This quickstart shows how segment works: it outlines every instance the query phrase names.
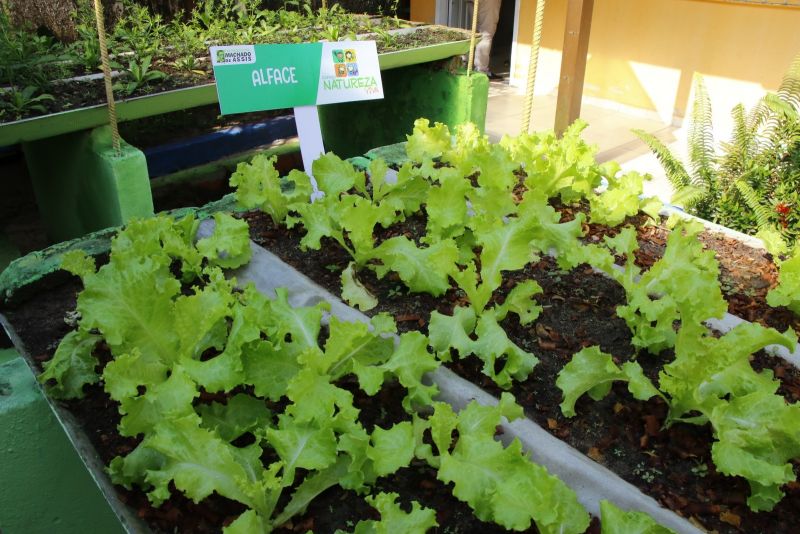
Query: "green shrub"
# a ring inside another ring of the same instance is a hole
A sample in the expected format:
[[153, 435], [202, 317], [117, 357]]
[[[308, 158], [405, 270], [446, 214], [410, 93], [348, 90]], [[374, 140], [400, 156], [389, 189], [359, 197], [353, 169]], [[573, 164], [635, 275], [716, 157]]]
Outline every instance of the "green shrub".
[[800, 234], [800, 99], [800, 55], [798, 55], [785, 75], [777, 93], [766, 94], [748, 113], [741, 103], [732, 109], [734, 126], [730, 141], [720, 143], [719, 150], [715, 146], [711, 121], [711, 102], [701, 76], [695, 76], [695, 93], [688, 136], [688, 168], [655, 137], [640, 130], [633, 130], [656, 154], [675, 190], [672, 202], [686, 209], [691, 213], [734, 229], [763, 237], [774, 252], [786, 252], [786, 246], [797, 241]]

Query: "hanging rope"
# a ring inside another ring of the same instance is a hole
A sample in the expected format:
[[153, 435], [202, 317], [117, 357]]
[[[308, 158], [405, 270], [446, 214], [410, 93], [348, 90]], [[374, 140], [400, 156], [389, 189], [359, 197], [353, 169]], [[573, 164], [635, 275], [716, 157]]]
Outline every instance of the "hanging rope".
[[539, 52], [541, 41], [543, 18], [545, 7], [545, 0], [537, 0], [537, 4], [529, 63], [527, 81], [526, 93], [523, 111], [522, 133], [528, 133], [530, 126], [534, 95], [534, 89], [537, 71]]
[[474, 0], [471, 36], [471, 40], [468, 60], [467, 73], [468, 77], [470, 75], [473, 68], [476, 43], [477, 31], [478, 16], [479, 10], [479, 0]]
[[111, 73], [109, 61], [103, 13], [101, 0], [94, 0], [94, 4], [101, 56], [102, 67], [104, 76], [106, 97], [108, 106], [109, 119], [112, 135], [112, 144], [118, 155], [121, 152], [120, 143], [120, 138], [118, 129], [115, 102], [113, 94]]

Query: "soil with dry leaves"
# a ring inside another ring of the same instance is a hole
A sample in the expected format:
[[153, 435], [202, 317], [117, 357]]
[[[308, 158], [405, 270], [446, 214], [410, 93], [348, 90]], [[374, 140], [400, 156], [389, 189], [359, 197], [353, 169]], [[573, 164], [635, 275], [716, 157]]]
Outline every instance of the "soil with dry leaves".
[[[533, 325], [521, 326], [512, 314], [502, 325], [513, 342], [541, 359], [529, 379], [514, 386], [511, 390], [530, 418], [559, 438], [618, 474], [664, 505], [704, 529], [720, 532], [793, 532], [800, 521], [800, 483], [787, 484], [783, 501], [770, 513], [752, 513], [745, 503], [750, 491], [745, 480], [716, 473], [711, 456], [712, 434], [709, 426], [678, 424], [664, 428], [668, 406], [660, 399], [643, 402], [632, 399], [624, 384], [615, 385], [604, 400], [596, 402], [585, 396], [576, 404], [577, 416], [568, 420], [560, 413], [561, 391], [554, 385], [558, 373], [578, 349], [597, 344], [620, 364], [634, 356], [630, 332], [624, 321], [616, 316], [615, 307], [626, 302], [623, 287], [587, 266], [562, 272], [550, 257], [519, 271], [505, 274], [504, 285], [494, 295], [499, 302], [520, 280], [535, 279], [545, 291], [537, 297], [544, 310]], [[706, 233], [702, 237], [707, 246], [715, 249], [722, 268], [721, 279], [731, 281], [725, 293], [732, 314], [740, 310], [744, 301], [760, 321], [781, 328], [800, 324], [800, 319], [787, 310], [767, 311], [764, 295], [776, 282], [776, 269], [768, 256], [730, 239]], [[251, 226], [251, 238], [336, 295], [340, 294], [340, 274], [350, 261], [350, 256], [331, 240], [324, 239], [321, 251], [299, 251], [302, 230], [278, 228], [262, 213], [249, 212], [243, 216]], [[380, 281], [366, 269], [358, 277], [380, 302], [368, 315], [389, 311], [397, 320], [399, 331], [426, 330], [431, 311], [450, 314], [454, 306], [466, 303], [466, 297], [456, 288], [437, 298], [424, 294], [409, 294], [400, 280], [391, 273]], [[759, 353], [752, 358], [755, 369], [771, 368], [781, 383], [780, 393], [793, 403], [800, 399], [800, 371], [784, 361]], [[643, 217], [629, 221], [637, 225], [641, 247], [636, 260], [645, 269], [662, 255], [668, 229], [645, 226]], [[451, 369], [497, 396], [502, 391], [480, 371], [484, 363], [473, 357], [450, 364]], [[424, 234], [425, 220], [416, 215], [397, 227], [375, 233], [379, 241], [399, 234], [412, 238]], [[657, 380], [658, 370], [673, 357], [669, 350], [657, 355], [643, 354], [637, 360], [651, 379]], [[587, 224], [587, 239], [596, 241], [617, 230]], [[751, 289], [751, 280], [762, 280], [760, 289]], [[649, 236], [660, 236], [657, 242], [649, 242]]]

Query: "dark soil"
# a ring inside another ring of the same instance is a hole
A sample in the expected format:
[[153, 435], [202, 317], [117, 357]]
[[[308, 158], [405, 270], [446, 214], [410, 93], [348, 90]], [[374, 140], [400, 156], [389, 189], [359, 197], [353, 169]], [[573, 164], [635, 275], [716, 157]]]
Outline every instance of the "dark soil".
[[[744, 479], [726, 477], [716, 472], [710, 454], [713, 437], [708, 426], [678, 424], [663, 430], [667, 407], [658, 399], [645, 402], [633, 400], [623, 384], [615, 386], [606, 398], [596, 403], [585, 396], [576, 404], [577, 416], [567, 420], [560, 413], [561, 392], [555, 386], [556, 375], [578, 349], [597, 344], [621, 363], [634, 354], [627, 325], [615, 315], [615, 307], [624, 302], [624, 292], [614, 281], [594, 273], [587, 265], [568, 272], [561, 271], [549, 257], [507, 277], [497, 296], [499, 301], [518, 281], [533, 278], [545, 289], [537, 298], [544, 308], [536, 323], [522, 327], [513, 315], [502, 324], [511, 339], [522, 348], [535, 354], [541, 360], [530, 379], [513, 387], [511, 391], [532, 419], [561, 439], [612, 470], [670, 508], [699, 525], [720, 532], [794, 532], [800, 521], [800, 483], [785, 486], [787, 495], [772, 513], [751, 513], [745, 503], [749, 490]], [[323, 241], [323, 250], [300, 252], [298, 245], [303, 231], [276, 228], [264, 214], [246, 213], [252, 238], [335, 294], [340, 292], [339, 275], [351, 258], [334, 243]], [[5, 312], [37, 362], [49, 358], [59, 340], [71, 329], [62, 320], [66, 311], [73, 308], [79, 284], [73, 280], [49, 292], [47, 302], [27, 302]], [[400, 331], [425, 330], [432, 310], [448, 313], [465, 298], [456, 288], [439, 298], [409, 294], [401, 282], [390, 274], [380, 281], [367, 271], [360, 278], [382, 304], [368, 314], [387, 311], [395, 315]], [[215, 497], [197, 506], [177, 496], [158, 511], [151, 508], [141, 493], [120, 492], [158, 530], [178, 516], [180, 521], [193, 521], [190, 532], [207, 532], [201, 523], [209, 512], [218, 521], [231, 521], [241, 510], [237, 504]], [[355, 520], [375, 516], [363, 499], [341, 505], [347, 491], [333, 489], [321, 496], [306, 516], [296, 519], [284, 531], [324, 531], [329, 528], [347, 528]], [[71, 405], [106, 461], [136, 444], [115, 435], [116, 411], [100, 388], [93, 388], [85, 402], [93, 402], [84, 409]], [[449, 494], [419, 466], [413, 466], [389, 480], [379, 482], [379, 489], [399, 492], [403, 503], [417, 496]], [[771, 368], [782, 384], [780, 391], [791, 403], [800, 400], [800, 371], [782, 361], [758, 353], [753, 359], [754, 369]], [[452, 369], [497, 396], [501, 391], [478, 371], [481, 366], [475, 358], [453, 363]], [[425, 229], [422, 217], [412, 217], [402, 227], [380, 232], [379, 240], [401, 233], [413, 238]], [[667, 351], [657, 356], [643, 354], [638, 360], [652, 380], [671, 354]], [[751, 265], [751, 272], [758, 273], [743, 253], [732, 265]], [[363, 410], [379, 404], [364, 398]], [[471, 532], [488, 532], [484, 526], [472, 526]], [[455, 510], [452, 504], [443, 501], [441, 510]], [[342, 514], [331, 520], [330, 508]], [[599, 230], [592, 230], [589, 239], [599, 235]]]
[[[785, 307], [771, 308], [766, 301], [767, 292], [778, 284], [778, 270], [770, 254], [762, 249], [757, 249], [724, 235], [706, 230], [699, 235], [706, 248], [714, 251], [720, 266], [719, 282], [730, 313], [744, 319], [784, 331], [790, 326], [800, 333], [800, 317]], [[587, 241], [598, 242], [605, 236], [614, 237], [623, 226], [631, 225], [637, 228], [639, 248], [636, 254], [636, 264], [646, 270], [663, 256], [670, 231], [664, 225], [665, 220], [655, 226], [644, 213], [629, 218], [617, 228], [594, 224], [585, 224]], [[588, 206], [584, 203], [577, 207], [557, 206], [564, 220], [572, 220], [577, 212], [588, 213]]]
[[[395, 492], [399, 494], [398, 501], [404, 509], [410, 510], [411, 500], [436, 510], [439, 527], [431, 532], [454, 533], [494, 533], [507, 532], [502, 527], [478, 520], [466, 504], [452, 496], [452, 484], [445, 484], [436, 479], [436, 471], [416, 459], [412, 465], [377, 481], [372, 492]], [[152, 506], [143, 492], [115, 486], [118, 496], [156, 533], [189, 532], [199, 534], [218, 533], [246, 509], [243, 505], [215, 494], [196, 504], [173, 489], [172, 496], [157, 509]], [[81, 284], [75, 277], [49, 291], [46, 304], [30, 300], [4, 311], [38, 367], [51, 358], [60, 340], [71, 328], [63, 319], [74, 307]], [[120, 420], [117, 405], [99, 384], [85, 387], [86, 398], [62, 403], [74, 416], [94, 446], [103, 462], [107, 464], [116, 456], [129, 454], [138, 444], [140, 439], [120, 436], [116, 430]], [[314, 500], [307, 511], [275, 531], [282, 533], [305, 532], [332, 533], [339, 529], [351, 531], [359, 520], [380, 519], [379, 514], [354, 492], [337, 486], [327, 490]], [[386, 428], [408, 418], [398, 401], [406, 394], [404, 388], [395, 382], [386, 383], [375, 399], [362, 393], [351, 376], [338, 384], [354, 394], [354, 404], [360, 411], [360, 418], [366, 429], [371, 431], [376, 425]], [[106, 347], [101, 346], [95, 351], [103, 367], [111, 357]], [[200, 402], [220, 401], [220, 397], [201, 394]], [[599, 534], [599, 524], [595, 518], [587, 533]], [[525, 532], [534, 533], [538, 530], [533, 527]]]
[[[634, 354], [629, 328], [615, 313], [615, 307], [625, 302], [624, 290], [617, 283], [583, 266], [569, 272], [561, 271], [549, 257], [541, 261], [507, 277], [499, 298], [519, 281], [532, 278], [545, 290], [538, 298], [544, 309], [537, 322], [523, 328], [513, 315], [502, 324], [512, 341], [541, 359], [530, 378], [510, 389], [531, 418], [556, 436], [606, 466], [666, 506], [707, 529], [723, 532], [794, 532], [800, 521], [800, 483], [786, 486], [787, 495], [772, 513], [752, 513], [745, 504], [749, 489], [744, 479], [727, 477], [715, 472], [711, 454], [712, 437], [710, 427], [679, 424], [663, 430], [667, 406], [658, 399], [643, 403], [632, 398], [624, 385], [617, 385], [605, 399], [595, 403], [585, 396], [576, 404], [577, 416], [569, 420], [560, 415], [561, 392], [555, 385], [557, 374], [580, 348], [597, 344], [621, 363]], [[321, 251], [299, 251], [298, 244], [303, 231], [278, 229], [261, 213], [247, 213], [253, 239], [336, 295], [341, 294], [339, 275], [351, 259], [336, 243], [324, 241]], [[367, 270], [358, 275], [366, 287], [376, 296], [380, 304], [367, 314], [387, 311], [395, 316], [400, 331], [421, 330], [425, 333], [429, 315], [434, 309], [447, 314], [465, 298], [454, 288], [441, 298], [408, 294], [401, 281], [388, 276], [379, 281]], [[799, 398], [800, 372], [790, 365], [762, 354], [755, 357], [755, 368], [771, 367], [783, 384], [781, 391], [791, 402]], [[453, 364], [451, 369], [497, 396], [501, 392], [490, 379], [479, 373], [483, 363], [473, 357]], [[668, 352], [658, 356], [642, 355], [638, 360], [652, 379], [671, 356]], [[420, 236], [425, 222], [412, 218], [401, 228], [389, 232]]]

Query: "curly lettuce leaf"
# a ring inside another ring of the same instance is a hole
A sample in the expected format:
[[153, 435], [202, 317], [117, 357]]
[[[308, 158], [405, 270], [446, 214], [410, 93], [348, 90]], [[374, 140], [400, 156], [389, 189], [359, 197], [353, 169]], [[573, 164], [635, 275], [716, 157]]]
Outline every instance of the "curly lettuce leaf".
[[723, 298], [718, 281], [719, 267], [713, 251], [705, 250], [697, 236], [703, 229], [702, 225], [691, 223], [682, 223], [669, 234], [664, 255], [637, 281], [630, 279], [622, 279], [628, 298], [628, 303], [617, 308], [618, 315], [624, 319], [634, 334], [632, 341], [634, 345], [654, 353], [674, 345], [676, 336], [673, 323], [679, 319], [682, 325], [700, 324], [709, 319], [722, 317], [727, 310], [727, 304]]
[[[411, 512], [405, 512], [396, 501], [400, 495], [396, 493], [382, 493], [373, 496], [367, 496], [366, 501], [381, 514], [380, 521], [371, 520], [359, 521], [355, 528], [353, 534], [393, 534], [397, 533], [418, 534], [424, 534], [438, 525], [436, 518], [436, 510], [422, 507], [418, 502], [412, 501]], [[337, 534], [346, 534], [340, 529]]]
[[564, 417], [572, 417], [576, 415], [575, 404], [583, 394], [588, 393], [593, 400], [598, 401], [605, 397], [610, 391], [614, 381], [627, 381], [629, 390], [637, 400], [647, 400], [654, 396], [661, 396], [661, 394], [644, 374], [640, 365], [635, 362], [626, 362], [620, 367], [614, 363], [611, 355], [602, 352], [599, 347], [594, 346], [583, 349], [574, 355], [572, 359], [559, 373], [556, 384], [563, 394], [563, 401], [560, 406]]
[[346, 269], [342, 271], [341, 277], [342, 289], [342, 299], [348, 304], [357, 308], [362, 311], [367, 311], [372, 309], [377, 306], [378, 300], [364, 286], [356, 277], [355, 270], [355, 265], [352, 261]]
[[94, 258], [86, 255], [82, 250], [71, 250], [62, 255], [61, 262], [61, 269], [65, 270], [74, 275], [78, 276], [82, 279], [96, 273], [96, 264]]
[[[521, 443], [515, 438], [507, 448], [494, 438], [496, 429], [504, 417], [511, 419], [521, 415], [521, 410], [508, 394], [504, 394], [497, 406], [482, 406], [473, 401], [456, 416], [448, 405], [437, 403], [431, 421], [432, 435], [439, 451], [441, 464], [437, 477], [444, 482], [454, 484], [454, 495], [469, 505], [480, 520], [493, 522], [512, 530], [526, 530], [534, 522], [539, 531], [546, 534], [557, 533], [581, 533], [589, 526], [589, 516], [579, 503], [574, 492], [557, 478], [549, 474], [545, 468], [531, 462], [522, 449]], [[452, 431], [457, 430], [458, 436], [453, 446]]]
[[432, 312], [429, 328], [431, 346], [444, 361], [448, 361], [450, 357], [450, 349], [455, 349], [461, 359], [473, 354], [483, 362], [482, 372], [493, 379], [501, 388], [509, 388], [514, 380], [523, 380], [528, 377], [539, 360], [532, 354], [525, 351], [511, 341], [498, 322], [495, 309], [487, 310], [476, 321], [475, 312], [471, 308], [455, 307], [453, 316], [446, 316], [436, 312]]
[[650, 175], [643, 175], [633, 170], [618, 177], [608, 177], [609, 183], [608, 188], [603, 192], [597, 195], [589, 195], [591, 213], [590, 217], [592, 222], [612, 226], [616, 226], [622, 223], [626, 217], [636, 215], [640, 210], [641, 202], [639, 198], [643, 191], [643, 182], [652, 178]]
[[504, 320], [509, 313], [514, 313], [518, 316], [520, 324], [527, 325], [536, 320], [543, 309], [533, 297], [543, 292], [541, 287], [535, 280], [527, 280], [518, 284], [510, 291], [502, 305], [498, 305], [495, 309], [495, 314], [498, 321]]
[[610, 501], [606, 500], [600, 501], [601, 523], [601, 534], [676, 534], [672, 530], [662, 526], [645, 513], [633, 510], [625, 512], [616, 506]]
[[406, 152], [409, 159], [415, 162], [422, 162], [427, 159], [431, 159], [440, 157], [451, 148], [451, 136], [447, 125], [442, 123], [435, 123], [434, 126], [430, 126], [430, 121], [425, 118], [420, 118], [415, 121], [413, 131], [411, 135], [407, 135]]
[[196, 245], [197, 249], [208, 261], [212, 265], [216, 265], [220, 267], [230, 269], [239, 267], [249, 262], [252, 254], [249, 237], [249, 227], [246, 221], [237, 219], [223, 212], [214, 213], [215, 227], [211, 236], [199, 240]]
[[782, 485], [797, 480], [791, 460], [800, 457], [800, 436], [797, 431], [800, 426], [800, 407], [797, 403], [787, 404], [783, 397], [767, 392], [756, 392], [751, 394], [738, 397], [715, 407], [709, 417], [714, 429], [717, 440], [712, 447], [712, 458], [718, 471], [729, 476], [741, 476], [747, 479], [752, 490], [747, 503], [753, 511], [770, 511], [783, 497]]
[[771, 307], [785, 306], [796, 314], [800, 315], [800, 246], [792, 258], [781, 263], [779, 267], [779, 282], [777, 287], [769, 291], [767, 295], [767, 302]]
[[199, 405], [196, 410], [202, 419], [201, 425], [205, 428], [215, 431], [224, 441], [232, 442], [247, 432], [255, 432], [271, 425], [272, 415], [263, 400], [244, 393], [240, 393], [227, 400], [225, 404], [215, 402]]
[[149, 489], [148, 498], [157, 507], [170, 496], [170, 483], [196, 503], [215, 493], [244, 504], [258, 512], [261, 517], [271, 517], [282, 484], [277, 472], [281, 464], [275, 464], [269, 469], [264, 469], [259, 458], [261, 450], [256, 444], [243, 448], [234, 447], [200, 425], [201, 420], [195, 413], [182, 417], [163, 420], [144, 439], [134, 452], [125, 457], [117, 457], [112, 462], [109, 470], [113, 481], [130, 487], [131, 481]]
[[419, 247], [405, 236], [396, 236], [385, 241], [374, 250], [373, 257], [382, 261], [382, 265], [378, 265], [374, 267], [379, 278], [383, 278], [389, 271], [397, 272], [401, 279], [412, 292], [425, 292], [437, 297], [443, 294], [450, 288], [449, 274], [456, 270], [456, 262], [458, 258], [458, 248], [452, 240], [444, 240], [424, 248]]
[[294, 170], [286, 177], [282, 178], [274, 167], [277, 156], [256, 155], [249, 163], [245, 162], [239, 164], [230, 179], [230, 185], [235, 188], [234, 195], [238, 205], [247, 209], [252, 209], [256, 208], [268, 214], [275, 224], [283, 223], [293, 203], [309, 203], [312, 190], [310, 179], [305, 173]]
[[96, 383], [101, 379], [95, 368], [99, 365], [98, 359], [93, 354], [94, 348], [103, 337], [82, 330], [77, 330], [69, 333], [62, 339], [52, 359], [43, 364], [44, 370], [38, 377], [39, 381], [46, 384], [48, 393], [56, 398], [65, 399], [83, 398], [85, 394], [83, 390], [83, 386]]

